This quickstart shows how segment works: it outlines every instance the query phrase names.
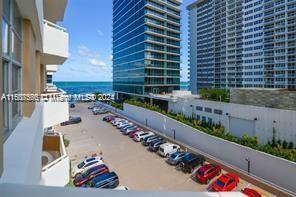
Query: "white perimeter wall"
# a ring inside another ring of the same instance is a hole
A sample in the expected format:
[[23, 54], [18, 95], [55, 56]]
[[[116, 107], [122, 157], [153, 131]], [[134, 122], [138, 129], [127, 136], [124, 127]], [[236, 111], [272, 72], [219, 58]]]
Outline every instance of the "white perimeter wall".
[[247, 172], [247, 165], [246, 158], [249, 158], [251, 162], [251, 175], [262, 179], [267, 180], [271, 183], [291, 191], [296, 194], [296, 163], [267, 154], [223, 140], [199, 131], [177, 121], [156, 112], [142, 108], [127, 104], [124, 104], [124, 111], [117, 111], [128, 117], [143, 124], [147, 123], [149, 127], [162, 133], [172, 138], [175, 129], [176, 133], [176, 140], [195, 148], [224, 162]]
[[[189, 106], [193, 104], [193, 112], [194, 116], [198, 115], [207, 117], [207, 121], [209, 117], [213, 119], [213, 122], [217, 123], [221, 122], [222, 125], [231, 133], [230, 123], [230, 119], [238, 118], [254, 122], [254, 131], [250, 131], [242, 125], [242, 130], [249, 133], [252, 133], [260, 139], [260, 143], [264, 144], [272, 140], [273, 132], [273, 127], [275, 128], [276, 134], [277, 139], [285, 140], [289, 142], [293, 141], [296, 146], [296, 111], [261, 107], [246, 105], [228, 103], [209, 101], [197, 99], [181, 99], [179, 98], [177, 102], [169, 102], [169, 110], [176, 112], [180, 112], [188, 117], [192, 117], [192, 107]], [[206, 113], [203, 108], [203, 112], [196, 110], [196, 106], [208, 107], [212, 109], [212, 113]], [[218, 109], [223, 111], [223, 115], [214, 114], [214, 109]]]

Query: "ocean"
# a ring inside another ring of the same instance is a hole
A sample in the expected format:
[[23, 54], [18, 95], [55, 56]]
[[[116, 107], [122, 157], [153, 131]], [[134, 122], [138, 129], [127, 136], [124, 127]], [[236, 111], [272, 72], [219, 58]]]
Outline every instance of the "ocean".
[[[54, 83], [58, 88], [62, 89], [68, 94], [90, 94], [96, 92], [101, 92], [105, 94], [112, 94], [114, 93], [112, 89], [112, 82], [54, 82]], [[181, 89], [184, 90], [188, 90], [188, 83], [186, 82], [181, 82]]]

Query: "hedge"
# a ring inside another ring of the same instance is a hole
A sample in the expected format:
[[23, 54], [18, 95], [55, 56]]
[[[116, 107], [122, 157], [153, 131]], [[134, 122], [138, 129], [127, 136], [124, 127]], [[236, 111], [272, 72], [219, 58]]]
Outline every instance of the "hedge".
[[279, 143], [269, 143], [265, 145], [260, 145], [257, 137], [252, 137], [245, 135], [241, 138], [236, 137], [228, 132], [225, 132], [225, 128], [221, 125], [210, 124], [208, 123], [186, 117], [182, 114], [176, 114], [172, 112], [168, 112], [164, 110], [162, 110], [157, 106], [153, 106], [147, 103], [143, 103], [138, 101], [129, 100], [124, 101], [129, 104], [148, 109], [154, 111], [158, 112], [171, 118], [183, 123], [203, 132], [238, 144], [263, 152], [279, 157], [295, 162], [296, 162], [296, 150], [292, 142], [284, 145]]

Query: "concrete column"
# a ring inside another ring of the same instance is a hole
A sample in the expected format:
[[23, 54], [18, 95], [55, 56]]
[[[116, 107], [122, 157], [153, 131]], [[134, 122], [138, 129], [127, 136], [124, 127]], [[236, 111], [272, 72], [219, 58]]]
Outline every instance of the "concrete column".
[[[36, 94], [36, 64], [37, 64], [36, 60], [36, 56], [35, 43], [36, 43], [31, 23], [29, 20], [24, 20], [23, 23], [23, 46], [22, 50], [23, 54], [22, 79], [22, 93], [25, 94]], [[35, 103], [31, 102], [25, 102], [27, 103], [23, 103], [23, 116], [29, 117], [31, 116], [33, 112], [35, 107]]]

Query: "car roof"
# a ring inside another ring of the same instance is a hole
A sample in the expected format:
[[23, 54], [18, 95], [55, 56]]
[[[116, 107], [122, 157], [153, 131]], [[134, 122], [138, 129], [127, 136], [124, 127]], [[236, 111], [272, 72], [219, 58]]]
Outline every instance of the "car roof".
[[101, 175], [94, 178], [93, 178], [91, 182], [92, 182], [96, 183], [109, 178], [114, 177], [118, 177], [116, 173], [114, 172], [109, 172], [111, 173], [106, 173]]
[[104, 164], [96, 166], [95, 166], [89, 169], [88, 172], [96, 171], [97, 170], [103, 168], [109, 168]]

